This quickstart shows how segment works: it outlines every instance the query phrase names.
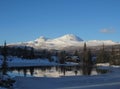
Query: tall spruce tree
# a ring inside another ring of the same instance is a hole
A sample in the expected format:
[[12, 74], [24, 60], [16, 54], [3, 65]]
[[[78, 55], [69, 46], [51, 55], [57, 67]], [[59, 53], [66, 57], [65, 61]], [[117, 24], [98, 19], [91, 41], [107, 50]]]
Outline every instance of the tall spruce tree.
[[74, 53], [74, 56], [79, 56], [77, 49]]
[[88, 51], [87, 48], [86, 43], [84, 43], [83, 53], [82, 62], [82, 70], [84, 75], [90, 75], [92, 70], [93, 63], [92, 62], [92, 55], [90, 49]]
[[26, 45], [23, 50], [22, 48], [22, 58], [27, 59], [28, 59], [28, 50]]
[[2, 74], [5, 75], [7, 74], [8, 65], [7, 64], [7, 49], [6, 42], [5, 40], [4, 45], [2, 51], [3, 58], [2, 69]]
[[110, 65], [113, 65], [114, 64], [114, 60], [115, 56], [114, 47], [112, 46], [110, 59], [109, 61]]
[[105, 51], [104, 43], [101, 50], [100, 48], [99, 54], [97, 56], [97, 63], [104, 63], [109, 62], [109, 53], [108, 55], [107, 51]]
[[35, 56], [34, 52], [34, 48], [31, 48], [30, 53], [30, 57], [29, 55], [30, 59], [33, 59]]
[[119, 48], [119, 52], [118, 57], [119, 55], [118, 60], [118, 65], [120, 65], [120, 46]]
[[59, 54], [59, 62], [62, 64], [66, 63], [65, 62], [66, 52], [65, 51], [61, 51]]
[[88, 71], [88, 75], [90, 75], [93, 67], [92, 54], [90, 48], [87, 53], [88, 60], [87, 61]]
[[120, 46], [119, 44], [118, 51], [116, 54], [116, 58], [114, 59], [115, 63], [113, 64], [118, 65], [120, 65]]

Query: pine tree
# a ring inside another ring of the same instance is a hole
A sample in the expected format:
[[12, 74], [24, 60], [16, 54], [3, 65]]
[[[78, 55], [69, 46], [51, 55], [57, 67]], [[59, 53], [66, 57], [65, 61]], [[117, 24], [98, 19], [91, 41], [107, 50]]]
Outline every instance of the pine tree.
[[47, 58], [47, 50], [44, 49], [42, 52], [42, 58]]
[[116, 52], [114, 60], [114, 65], [120, 65], [120, 45], [119, 45]]
[[119, 55], [118, 60], [118, 65], [120, 65], [120, 46], [119, 48], [119, 52], [118, 57]]
[[107, 52], [106, 50], [105, 52], [104, 43], [102, 49], [100, 49], [100, 51], [98, 55], [97, 56], [97, 63], [104, 63], [109, 62], [109, 54]]
[[91, 49], [87, 50], [86, 43], [84, 43], [83, 53], [82, 66], [82, 70], [84, 75], [90, 75], [92, 70], [93, 63], [92, 62], [92, 55], [90, 50]]
[[22, 58], [23, 56], [23, 49], [19, 47], [17, 48], [16, 49], [16, 56]]
[[65, 51], [61, 51], [59, 54], [59, 62], [62, 64], [66, 63], [65, 62], [66, 52]]
[[92, 54], [90, 48], [87, 53], [88, 59], [87, 66], [88, 64], [88, 75], [90, 75], [93, 67]]
[[2, 70], [2, 74], [5, 75], [7, 74], [7, 68], [8, 70], [7, 61], [7, 49], [6, 42], [5, 40], [4, 46], [2, 52], [3, 57]]
[[77, 49], [74, 53], [74, 56], [79, 56]]
[[34, 52], [34, 48], [31, 48], [30, 53], [30, 59], [33, 59], [35, 57]]
[[84, 43], [83, 53], [82, 62], [85, 63], [86, 63], [87, 59], [87, 50], [86, 43]]
[[109, 61], [111, 65], [114, 64], [114, 57], [115, 59], [114, 55], [115, 57], [114, 49], [113, 45], [111, 51], [110, 61]]
[[85, 42], [84, 45], [84, 50], [82, 51], [86, 52], [87, 51], [87, 47]]
[[27, 60], [28, 56], [27, 47], [26, 45], [23, 50], [22, 48], [22, 58], [26, 58]]
[[52, 57], [51, 59], [52, 54], [49, 50], [46, 55], [46, 59], [47, 57], [49, 61], [52, 62]]

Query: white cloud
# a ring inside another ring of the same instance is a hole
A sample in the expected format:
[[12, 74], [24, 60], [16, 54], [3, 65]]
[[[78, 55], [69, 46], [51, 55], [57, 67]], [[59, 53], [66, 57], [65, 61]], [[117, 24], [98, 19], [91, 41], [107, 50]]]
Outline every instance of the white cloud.
[[114, 29], [110, 29], [104, 28], [106, 29], [101, 29], [100, 32], [103, 33], [114, 33], [116, 31]]

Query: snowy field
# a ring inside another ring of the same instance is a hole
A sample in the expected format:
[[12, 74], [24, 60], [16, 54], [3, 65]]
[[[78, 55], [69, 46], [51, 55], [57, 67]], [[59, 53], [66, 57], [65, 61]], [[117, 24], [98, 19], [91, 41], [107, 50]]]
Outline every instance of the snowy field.
[[[87, 76], [73, 76], [57, 77], [25, 77], [21, 76], [21, 77], [19, 76], [15, 77], [16, 83], [14, 84], [14, 88], [12, 89], [120, 89], [120, 67], [112, 66], [110, 68], [109, 64], [99, 64], [96, 66], [100, 66], [99, 67], [104, 69], [105, 68], [109, 68], [110, 70], [110, 72], [106, 74], [97, 75]], [[52, 62], [52, 63], [47, 60], [48, 59], [40, 60], [42, 59], [32, 60], [25, 60], [17, 58], [12, 58], [12, 60], [9, 59], [7, 62], [9, 67], [13, 67], [17, 66], [15, 67], [28, 66], [39, 66], [52, 65], [50, 66], [55, 65], [59, 65], [58, 63]], [[0, 61], [0, 65], [2, 62], [3, 61]], [[69, 63], [68, 65], [73, 65]], [[1, 89], [6, 89], [4, 88], [0, 88]]]
[[111, 67], [111, 72], [110, 72], [106, 74], [101, 75], [87, 76], [76, 76], [60, 77], [56, 78], [50, 77], [52, 78], [44, 77], [38, 77], [40, 78], [36, 77], [15, 77], [15, 78], [17, 82], [16, 82], [14, 87], [16, 87], [13, 89], [120, 89], [120, 68], [118, 67], [114, 68], [116, 67]]
[[[28, 67], [33, 66], [57, 66], [61, 65], [70, 66], [68, 65], [73, 66], [71, 65], [75, 66], [73, 65], [78, 65], [78, 63], [74, 63], [68, 62], [65, 64], [61, 64], [54, 62], [56, 61], [51, 62], [50, 63], [48, 59], [33, 59], [31, 60], [27, 59], [23, 59], [15, 57], [8, 57], [7, 64], [8, 62], [8, 67], [26, 67], [30, 66]], [[0, 56], [0, 66], [2, 63], [2, 56]], [[57, 60], [57, 59], [56, 58], [56, 60]]]

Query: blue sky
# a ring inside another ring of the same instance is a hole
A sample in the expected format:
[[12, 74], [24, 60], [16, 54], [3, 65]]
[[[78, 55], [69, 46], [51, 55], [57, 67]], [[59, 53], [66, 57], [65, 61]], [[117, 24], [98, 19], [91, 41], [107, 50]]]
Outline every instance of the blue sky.
[[78, 36], [84, 40], [95, 40], [93, 39], [100, 40], [107, 40], [120, 41], [120, 0], [0, 0], [0, 44], [2, 44], [5, 39], [8, 43], [23, 42], [33, 40], [41, 36], [45, 36], [51, 38], [53, 38], [61, 36], [67, 34], [73, 34]]

